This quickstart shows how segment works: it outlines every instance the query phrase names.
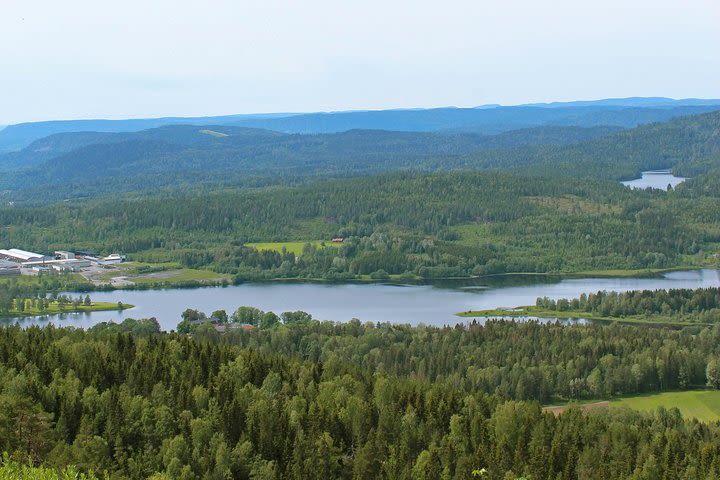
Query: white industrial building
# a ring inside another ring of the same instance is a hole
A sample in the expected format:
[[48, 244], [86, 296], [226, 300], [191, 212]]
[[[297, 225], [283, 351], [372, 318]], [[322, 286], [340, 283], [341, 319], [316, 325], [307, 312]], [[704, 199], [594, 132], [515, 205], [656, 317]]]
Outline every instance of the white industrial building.
[[124, 255], [116, 254], [112, 254], [98, 260], [97, 263], [99, 265], [109, 265], [118, 264], [124, 262], [126, 258]]
[[91, 261], [84, 259], [80, 259], [72, 258], [70, 259], [35, 260], [22, 263], [23, 268], [46, 267], [61, 271], [76, 271], [81, 268], [88, 267], [91, 265]]
[[116, 253], [100, 258], [81, 252], [77, 253], [63, 250], [55, 251], [53, 256], [49, 256], [19, 249], [12, 248], [10, 249], [0, 249], [0, 275], [10, 275], [19, 274], [21, 267], [25, 272], [30, 271], [36, 272], [53, 270], [60, 271], [70, 271], [74, 272], [92, 265], [105, 266], [119, 264], [126, 260], [126, 256]]
[[91, 262], [87, 260], [75, 259], [68, 259], [66, 260], [58, 260], [54, 262], [50, 265], [53, 270], [60, 271], [69, 271], [73, 272], [77, 271], [82, 268], [89, 267], [91, 264]]
[[36, 253], [13, 248], [11, 249], [0, 249], [0, 258], [2, 258], [16, 262], [39, 261], [46, 260], [50, 260], [53, 258], [40, 254]]

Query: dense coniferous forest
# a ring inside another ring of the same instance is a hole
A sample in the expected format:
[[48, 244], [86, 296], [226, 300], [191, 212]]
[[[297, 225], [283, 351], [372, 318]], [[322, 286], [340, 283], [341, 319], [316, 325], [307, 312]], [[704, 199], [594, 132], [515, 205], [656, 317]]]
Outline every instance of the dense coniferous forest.
[[546, 297], [537, 299], [536, 306], [552, 310], [565, 311], [572, 310], [618, 317], [626, 315], [651, 314], [674, 315], [681, 316], [702, 313], [717, 317], [720, 309], [720, 288], [702, 288], [697, 290], [687, 289], [675, 289], [650, 291], [608, 292], [602, 291], [595, 293], [583, 294], [578, 298], [553, 300]]
[[0, 180], [1, 198], [8, 201], [32, 203], [107, 195], [111, 193], [172, 191], [305, 184], [321, 180], [404, 171], [482, 170], [517, 168], [565, 177], [630, 178], [647, 169], [668, 168], [703, 173], [717, 163], [720, 146], [716, 133], [720, 127], [720, 113], [713, 112], [695, 116], [679, 117], [665, 123], [650, 124], [614, 133], [610, 127], [583, 128], [548, 126], [490, 136], [468, 133], [393, 132], [371, 130], [357, 130], [323, 135], [290, 135], [264, 130], [229, 127], [171, 126], [113, 137], [108, 134], [76, 133], [45, 139], [23, 151], [4, 155], [0, 160], [8, 172]]
[[[125, 152], [128, 141], [92, 144], [84, 148], [100, 149], [108, 168], [136, 170], [132, 158], [150, 158], [152, 171], [136, 171], [143, 186], [138, 194], [49, 203], [33, 206], [11, 203], [0, 209], [0, 233], [4, 243], [42, 251], [64, 248], [126, 253], [136, 260], [151, 262], [177, 262], [187, 267], [211, 269], [232, 276], [236, 281], [281, 278], [355, 279], [370, 276], [379, 279], [400, 275], [408, 279], [427, 279], [512, 272], [570, 272], [621, 269], [660, 269], [683, 266], [717, 265], [720, 201], [718, 165], [720, 114], [714, 112], [626, 130], [569, 145], [535, 145], [467, 153], [482, 144], [526, 141], [559, 135], [566, 144], [578, 130], [547, 127], [489, 137], [483, 135], [357, 131], [321, 136], [288, 135], [275, 132], [229, 127], [200, 131], [199, 127], [175, 126], [129, 134], [64, 134], [81, 143], [94, 136], [130, 135], [152, 151]], [[248, 148], [269, 161], [259, 160], [254, 154], [226, 156], [232, 175], [213, 168], [218, 164], [193, 157], [192, 164], [214, 176], [229, 177], [239, 172], [252, 183], [253, 174], [236, 162], [247, 162], [273, 176], [275, 183], [298, 182], [295, 186], [238, 187], [196, 177], [191, 189], [153, 190], [154, 174], [174, 182], [163, 170], [170, 166], [182, 176], [185, 170], [171, 152], [184, 155], [188, 148], [203, 156], [226, 151], [229, 146]], [[694, 177], [673, 191], [629, 191], [616, 180], [649, 168], [673, 168]], [[48, 161], [69, 175], [90, 171], [77, 151]], [[247, 242], [313, 242], [302, 253], [246, 247]], [[305, 161], [316, 164], [321, 178], [383, 172], [406, 167], [434, 172], [407, 172], [318, 181]], [[45, 138], [37, 155], [44, 155], [58, 141]], [[346, 240], [339, 248], [321, 245], [337, 235]], [[73, 181], [63, 187], [43, 190], [56, 194], [66, 188], [79, 191]], [[284, 173], [271, 173], [273, 161]], [[135, 181], [123, 177], [124, 189]], [[372, 169], [352, 170], [363, 163]], [[304, 173], [295, 176], [289, 166]], [[43, 175], [27, 174], [35, 181]]]
[[504, 322], [445, 329], [350, 323], [338, 325], [308, 321], [221, 336], [210, 331], [194, 337], [153, 333], [152, 327], [136, 335], [122, 332], [137, 326], [98, 326], [87, 332], [50, 328], [0, 329], [0, 447], [21, 463], [29, 461], [51, 467], [72, 464], [82, 471], [108, 472], [111, 478], [376, 478], [472, 478], [595, 479], [683, 479], [712, 478], [720, 472], [720, 433], [716, 425], [683, 419], [675, 409], [644, 413], [615, 409], [583, 412], [572, 408], [559, 416], [542, 412], [537, 400], [558, 395], [582, 396], [676, 388], [715, 379], [720, 330], [680, 331], [614, 326], [574, 327]]
[[[229, 321], [251, 322], [259, 329], [250, 335], [233, 331], [220, 335], [210, 328], [193, 329], [194, 337], [215, 341], [238, 341], [245, 346], [322, 362], [350, 362], [367, 368], [435, 381], [449, 379], [460, 388], [469, 391], [479, 390], [508, 399], [538, 400], [546, 403], [556, 398], [588, 399], [620, 394], [632, 394], [705, 385], [707, 365], [715, 349], [707, 343], [716, 330], [706, 329], [699, 338], [694, 335], [702, 331], [697, 328], [675, 331], [650, 329], [646, 332], [630, 327], [607, 327], [601, 326], [570, 328], [559, 325], [538, 325], [534, 323], [492, 322], [482, 328], [473, 322], [468, 332], [460, 328], [452, 329], [362, 324], [353, 320], [349, 325], [312, 322], [299, 312], [285, 312], [269, 322], [265, 316], [273, 312], [257, 312], [256, 321], [236, 318], [244, 306]], [[274, 327], [280, 324], [284, 326], [278, 332]]]
[[[338, 478], [443, 479], [716, 479], [720, 474], [720, 426], [682, 417], [676, 408], [643, 413], [617, 408], [590, 410], [574, 407], [559, 415], [543, 411], [542, 404], [701, 388], [720, 389], [720, 325], [676, 329], [605, 325], [573, 325], [492, 321], [441, 328], [405, 325], [317, 322], [304, 312], [271, 313], [243, 306], [234, 313], [186, 310], [176, 332], [162, 332], [156, 319], [129, 320], [82, 329], [0, 328], [0, 453], [0, 473], [48, 478], [77, 473], [120, 479]], [[513, 272], [576, 273], [717, 267], [720, 256], [720, 113], [675, 118], [673, 112], [610, 108], [568, 124], [567, 111], [543, 112], [561, 123], [535, 122], [487, 131], [462, 124], [462, 115], [479, 118], [477, 112], [442, 112], [458, 122], [450, 131], [402, 132], [356, 130], [337, 133], [322, 114], [304, 118], [244, 119], [226, 125], [164, 126], [150, 130], [112, 124], [105, 133], [71, 132], [38, 139], [32, 126], [14, 127], [0, 137], [30, 147], [0, 158], [8, 173], [1, 181], [0, 235], [3, 245], [44, 252], [63, 249], [126, 254], [148, 272], [181, 267], [214, 270], [225, 281], [288, 279], [419, 281]], [[718, 289], [592, 294], [565, 300], [538, 299], [538, 307], [614, 315], [660, 314], [717, 323]], [[46, 301], [94, 287], [73, 274], [2, 279], [0, 313], [30, 306], [42, 310]], [[632, 191], [618, 181], [658, 167], [693, 178], [673, 189]], [[314, 122], [314, 134], [292, 134], [246, 127], [245, 119], [262, 126]], [[268, 242], [303, 242], [302, 251], [258, 246]], [[605, 125], [631, 127], [650, 118], [668, 120], [622, 131]], [[65, 131], [66, 125], [37, 125], [41, 131]], [[526, 114], [518, 110], [506, 113], [517, 123]], [[401, 113], [422, 123], [425, 114]]]
[[[145, 151], [147, 147], [167, 148], [167, 154], [175, 154], [186, 149], [192, 149], [192, 155], [204, 155], [208, 158], [235, 150], [237, 157], [267, 161], [290, 160], [317, 156], [325, 158], [342, 153], [345, 161], [365, 155], [383, 155], [390, 159], [395, 156], [406, 157], [414, 155], [456, 155], [497, 148], [548, 144], [561, 145], [578, 143], [600, 136], [608, 135], [623, 129], [609, 126], [587, 127], [549, 126], [515, 130], [495, 135], [485, 135], [474, 133], [452, 133], [396, 132], [373, 130], [356, 130], [328, 135], [291, 135], [269, 130], [243, 128], [239, 127], [183, 125], [162, 127], [133, 133], [80, 132], [57, 134], [37, 140], [23, 150], [0, 157], [0, 163], [9, 168], [27, 168], [40, 166], [59, 169], [62, 165], [93, 161], [97, 166], [123, 168], [123, 164], [135, 158], [148, 157], [152, 152]], [[179, 160], [176, 170], [181, 170], [183, 165]], [[123, 158], [119, 165], [112, 165]], [[287, 161], [279, 165], [290, 165]], [[108, 172], [97, 172], [107, 176]]]
[[88, 473], [80, 472], [74, 466], [70, 466], [63, 468], [51, 468], [40, 466], [36, 467], [31, 465], [20, 463], [11, 459], [6, 456], [0, 462], [0, 478], [12, 479], [35, 480], [97, 480], [97, 477], [91, 472]]
[[[369, 274], [432, 278], [511, 272], [567, 272], [591, 270], [661, 268], [696, 265], [717, 265], [717, 245], [720, 240], [720, 198], [698, 193], [694, 182], [682, 185], [675, 191], [632, 191], [613, 181], [563, 178], [508, 172], [458, 172], [426, 174], [397, 174], [341, 180], [301, 187], [180, 195], [164, 197], [68, 202], [42, 207], [0, 209], [0, 230], [6, 243], [40, 251], [59, 249], [84, 249], [110, 253], [119, 250], [142, 262], [175, 261], [192, 268], [207, 268], [232, 275], [238, 280], [277, 278], [310, 278], [347, 279]], [[308, 246], [301, 254], [279, 251], [261, 251], [245, 246], [248, 242], [329, 240], [337, 235], [346, 238], [341, 246]]]

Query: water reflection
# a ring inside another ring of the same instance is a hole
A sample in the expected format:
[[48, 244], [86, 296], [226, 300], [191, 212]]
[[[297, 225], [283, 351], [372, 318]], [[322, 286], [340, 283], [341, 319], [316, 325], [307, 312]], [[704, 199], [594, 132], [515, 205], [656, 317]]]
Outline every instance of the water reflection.
[[[156, 317], [164, 330], [175, 329], [181, 314], [186, 308], [194, 308], [209, 313], [220, 308], [230, 312], [243, 305], [254, 306], [266, 311], [277, 312], [303, 310], [322, 320], [347, 321], [355, 317], [363, 321], [442, 325], [453, 325], [464, 320], [454, 315], [460, 311], [508, 308], [534, 304], [538, 297], [561, 298], [575, 298], [581, 294], [605, 290], [623, 291], [651, 289], [720, 287], [719, 270], [695, 270], [669, 273], [649, 278], [562, 278], [555, 276], [527, 275], [514, 275], [439, 282], [430, 285], [339, 284], [285, 283], [245, 284], [235, 286], [180, 289], [97, 292], [90, 295], [96, 301], [133, 304], [136, 308], [120, 311], [97, 312], [21, 319], [18, 323], [25, 325], [52, 323], [86, 328], [102, 321], [121, 321], [126, 318]], [[12, 319], [3, 323], [14, 323]]]
[[641, 178], [620, 182], [624, 185], [634, 189], [642, 189], [651, 188], [655, 189], [666, 190], [669, 184], [673, 189], [678, 185], [686, 180], [686, 178], [674, 176], [669, 170], [665, 170], [661, 171], [646, 171], [641, 173]]

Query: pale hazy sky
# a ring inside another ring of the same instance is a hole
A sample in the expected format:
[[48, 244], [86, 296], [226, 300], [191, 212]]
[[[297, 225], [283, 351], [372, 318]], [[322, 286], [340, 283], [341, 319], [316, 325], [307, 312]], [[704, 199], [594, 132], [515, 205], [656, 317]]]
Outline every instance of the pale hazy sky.
[[279, 0], [0, 0], [0, 124], [58, 118], [125, 118], [129, 117], [445, 106], [473, 106], [488, 103], [508, 104], [631, 96], [720, 97], [720, 0], [466, 0], [407, 1]]

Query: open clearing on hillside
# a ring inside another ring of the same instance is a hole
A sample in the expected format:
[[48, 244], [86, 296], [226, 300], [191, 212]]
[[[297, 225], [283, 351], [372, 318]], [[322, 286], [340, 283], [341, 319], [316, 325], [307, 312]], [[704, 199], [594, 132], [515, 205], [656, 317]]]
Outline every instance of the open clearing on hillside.
[[338, 243], [333, 243], [329, 241], [315, 240], [313, 241], [279, 242], [246, 243], [245, 246], [253, 248], [257, 250], [265, 250], [282, 252], [283, 246], [288, 253], [293, 253], [297, 256], [301, 255], [306, 244], [309, 244], [317, 248], [328, 247], [337, 247], [342, 244]]
[[[11, 283], [22, 286], [41, 286], [42, 277], [38, 275], [14, 275], [10, 276], [0, 276], [0, 288], [7, 288], [6, 286]], [[76, 273], [71, 274], [65, 273], [63, 278], [67, 279], [68, 281], [72, 281], [82, 283], [86, 281], [84, 277]]]
[[[584, 410], [590, 410], [603, 408], [607, 408], [611, 405], [609, 401], [602, 401], [598, 402], [576, 404]], [[551, 406], [543, 407], [543, 411], [554, 413], [555, 415], [559, 415], [569, 408], [573, 404], [564, 404], [566, 405]]]
[[611, 406], [625, 406], [639, 410], [654, 410], [661, 406], [668, 408], [677, 407], [681, 412], [684, 417], [693, 418], [707, 422], [720, 420], [720, 391], [714, 390], [702, 390], [700, 391], [666, 392], [662, 393], [630, 397], [622, 398], [611, 401]]
[[[653, 411], [660, 407], [668, 409], [675, 407], [679, 409], [683, 417], [697, 419], [706, 422], [710, 422], [720, 420], [720, 390], [693, 390], [691, 391], [665, 392], [618, 398], [613, 400], [584, 403], [576, 403], [577, 406], [585, 410], [589, 410], [601, 408], [613, 408], [626, 407], [637, 410], [646, 411]], [[544, 411], [551, 412], [557, 415], [563, 413], [572, 403], [567, 404], [544, 407]]]
[[146, 283], [181, 282], [195, 281], [202, 282], [211, 282], [229, 280], [231, 276], [224, 274], [220, 274], [211, 271], [186, 268], [170, 270], [160, 272], [144, 274], [132, 277], [128, 277], [128, 280], [134, 283]]
[[220, 138], [229, 136], [227, 134], [211, 130], [205, 129], [199, 131], [199, 133], [208, 135]]
[[230, 280], [230, 275], [222, 274], [208, 270], [185, 268], [174, 262], [153, 264], [138, 262], [127, 262], [122, 264], [101, 268], [88, 269], [84, 274], [85, 278], [97, 285], [109, 284], [115, 287], [127, 287], [136, 284], [163, 285], [194, 281], [212, 283]]

